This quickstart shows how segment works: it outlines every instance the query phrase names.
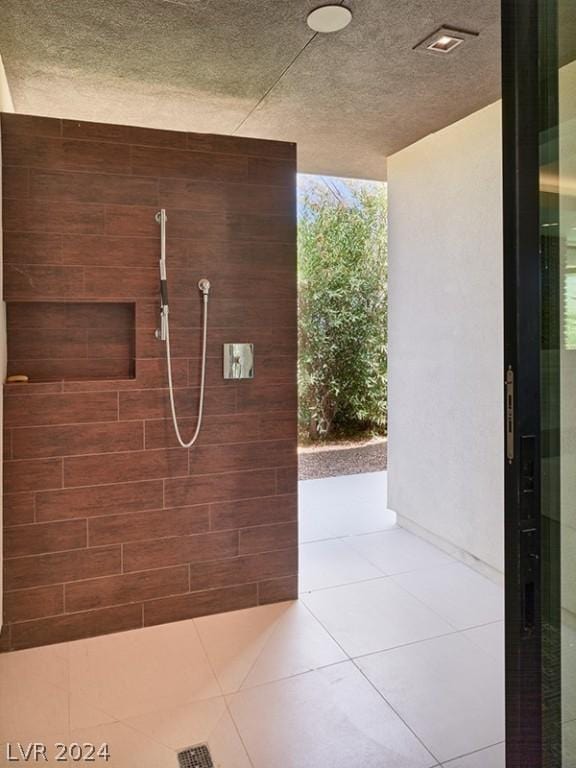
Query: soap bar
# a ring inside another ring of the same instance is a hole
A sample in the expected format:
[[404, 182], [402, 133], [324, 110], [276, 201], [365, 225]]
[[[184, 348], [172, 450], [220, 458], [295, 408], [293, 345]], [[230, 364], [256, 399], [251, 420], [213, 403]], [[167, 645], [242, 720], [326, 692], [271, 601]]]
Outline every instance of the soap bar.
[[29, 382], [29, 378], [28, 376], [23, 374], [18, 374], [20, 375], [12, 375], [7, 377], [6, 382], [9, 383], [24, 383]]

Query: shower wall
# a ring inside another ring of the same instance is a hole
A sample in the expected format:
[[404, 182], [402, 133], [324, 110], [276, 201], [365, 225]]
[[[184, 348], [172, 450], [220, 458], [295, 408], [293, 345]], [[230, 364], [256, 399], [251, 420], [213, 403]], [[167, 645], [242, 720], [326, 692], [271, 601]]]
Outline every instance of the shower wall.
[[[4, 297], [8, 304], [8, 374], [28, 374], [30, 382], [5, 386], [4, 534], [5, 554], [3, 650], [24, 648], [295, 598], [297, 593], [296, 294], [295, 145], [284, 143], [4, 114], [2, 118]], [[193, 431], [198, 398], [201, 314], [197, 280], [205, 276], [212, 282], [205, 419], [198, 444], [188, 451], [177, 447], [169, 414], [164, 345], [153, 336], [159, 313], [158, 281], [159, 229], [153, 217], [160, 206], [168, 210], [167, 252], [176, 399], [185, 435]], [[254, 342], [255, 379], [226, 382], [222, 376], [222, 343]]]

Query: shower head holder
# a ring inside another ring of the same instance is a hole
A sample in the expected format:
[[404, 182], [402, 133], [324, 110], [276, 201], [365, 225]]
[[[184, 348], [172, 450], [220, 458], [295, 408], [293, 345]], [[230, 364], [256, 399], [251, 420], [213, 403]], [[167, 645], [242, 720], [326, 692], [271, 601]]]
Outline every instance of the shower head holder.
[[211, 286], [209, 280], [205, 278], [203, 278], [199, 280], [198, 284], [198, 288], [200, 291], [204, 296], [208, 296]]

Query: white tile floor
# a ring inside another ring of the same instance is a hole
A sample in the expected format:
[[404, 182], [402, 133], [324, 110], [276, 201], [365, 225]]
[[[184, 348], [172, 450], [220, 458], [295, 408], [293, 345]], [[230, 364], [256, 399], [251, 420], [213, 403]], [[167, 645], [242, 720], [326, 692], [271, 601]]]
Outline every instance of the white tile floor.
[[[126, 768], [177, 768], [177, 750], [208, 741], [217, 768], [503, 768], [503, 595], [498, 587], [425, 542], [395, 526], [395, 516], [386, 510], [386, 473], [301, 482], [301, 600], [0, 656], [0, 741], [72, 741], [110, 744], [111, 761], [91, 763]], [[13, 765], [1, 749], [0, 765]]]

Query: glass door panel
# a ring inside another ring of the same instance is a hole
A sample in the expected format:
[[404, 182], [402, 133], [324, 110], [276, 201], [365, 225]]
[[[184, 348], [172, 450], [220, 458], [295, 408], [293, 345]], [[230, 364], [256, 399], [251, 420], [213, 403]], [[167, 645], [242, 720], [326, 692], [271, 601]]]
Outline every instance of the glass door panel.
[[540, 226], [542, 313], [541, 365], [541, 475], [542, 635], [544, 755], [543, 763], [546, 768], [576, 768], [576, 60], [576, 3], [572, 0], [540, 0]]
[[560, 305], [561, 309], [560, 378], [560, 575], [561, 663], [560, 669], [563, 767], [576, 768], [576, 63], [575, 59], [576, 31], [573, 24], [576, 8], [573, 0], [559, 0], [558, 19], [558, 42], [559, 60], [558, 83], [558, 246], [560, 266]]
[[576, 0], [502, 0], [503, 142], [504, 224], [506, 463], [506, 634], [507, 768], [576, 768]]

